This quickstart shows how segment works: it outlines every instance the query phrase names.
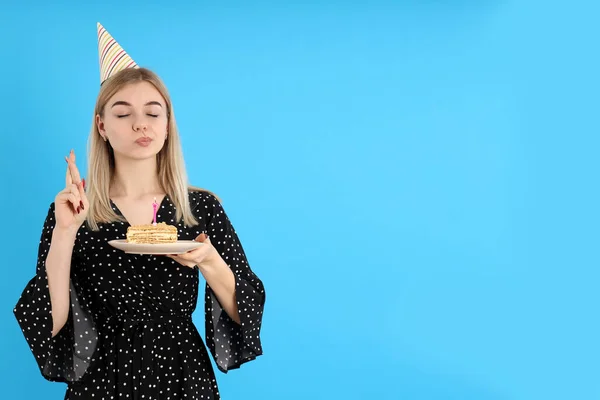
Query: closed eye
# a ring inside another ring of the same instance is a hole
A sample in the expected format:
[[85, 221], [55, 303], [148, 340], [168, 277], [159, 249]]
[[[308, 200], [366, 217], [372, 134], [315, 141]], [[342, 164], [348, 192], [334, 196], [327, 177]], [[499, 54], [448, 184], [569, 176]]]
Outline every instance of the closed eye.
[[[123, 118], [128, 116], [131, 114], [127, 114], [123, 115], [117, 115], [118, 118]], [[147, 114], [147, 115], [152, 117], [156, 118], [159, 116], [156, 114]]]

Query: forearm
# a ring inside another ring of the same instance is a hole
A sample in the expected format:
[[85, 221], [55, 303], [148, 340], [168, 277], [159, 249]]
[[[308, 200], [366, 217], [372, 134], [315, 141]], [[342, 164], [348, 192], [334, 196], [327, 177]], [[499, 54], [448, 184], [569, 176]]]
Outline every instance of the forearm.
[[236, 323], [240, 324], [240, 319], [237, 306], [235, 289], [236, 289], [235, 277], [232, 271], [224, 260], [220, 256], [208, 262], [199, 264], [199, 268], [207, 283], [214, 292], [222, 307], [227, 313]]
[[45, 263], [49, 289], [53, 323], [52, 334], [53, 337], [62, 329], [68, 318], [70, 303], [70, 269], [73, 249], [74, 247], [76, 232], [59, 230], [55, 228], [52, 235], [52, 242]]

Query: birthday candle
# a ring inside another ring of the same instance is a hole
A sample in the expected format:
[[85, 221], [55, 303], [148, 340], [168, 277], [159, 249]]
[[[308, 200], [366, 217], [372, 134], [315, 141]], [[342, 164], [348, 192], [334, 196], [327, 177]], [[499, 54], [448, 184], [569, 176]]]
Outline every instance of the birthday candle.
[[153, 207], [154, 214], [153, 219], [153, 225], [157, 225], [156, 219], [157, 213], [157, 209], [158, 203], [157, 205], [156, 197], [154, 198]]

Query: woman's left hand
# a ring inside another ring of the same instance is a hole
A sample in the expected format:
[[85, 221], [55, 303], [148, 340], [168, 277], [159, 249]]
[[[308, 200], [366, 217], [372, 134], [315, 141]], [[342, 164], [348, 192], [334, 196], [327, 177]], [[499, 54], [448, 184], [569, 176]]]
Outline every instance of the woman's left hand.
[[195, 249], [182, 254], [175, 255], [171, 254], [166, 256], [189, 268], [198, 267], [209, 264], [220, 257], [217, 251], [211, 243], [210, 240], [206, 234], [203, 233], [194, 239], [204, 244]]

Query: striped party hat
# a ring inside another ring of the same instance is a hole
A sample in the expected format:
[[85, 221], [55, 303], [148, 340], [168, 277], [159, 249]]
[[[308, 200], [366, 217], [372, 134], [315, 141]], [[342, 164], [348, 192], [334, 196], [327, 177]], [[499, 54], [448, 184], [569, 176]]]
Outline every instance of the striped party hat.
[[112, 75], [121, 70], [128, 68], [139, 68], [135, 61], [131, 58], [115, 40], [100, 23], [97, 23], [99, 60], [100, 66], [100, 74], [101, 84]]

